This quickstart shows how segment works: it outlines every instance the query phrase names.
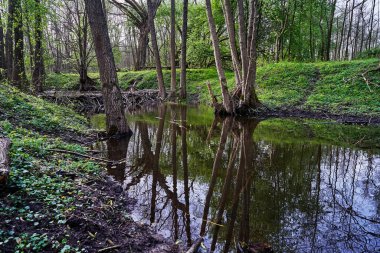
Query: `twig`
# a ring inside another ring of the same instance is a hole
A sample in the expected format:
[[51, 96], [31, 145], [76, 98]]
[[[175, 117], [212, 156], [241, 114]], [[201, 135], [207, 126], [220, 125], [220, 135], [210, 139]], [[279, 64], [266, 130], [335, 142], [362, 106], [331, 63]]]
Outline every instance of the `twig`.
[[86, 155], [87, 154], [83, 154], [76, 152], [67, 150], [55, 149], [48, 149], [48, 151], [62, 153], [74, 155], [78, 156], [92, 160], [95, 160], [107, 163], [118, 163], [118, 161], [113, 161], [105, 159], [92, 156]]
[[198, 249], [201, 244], [204, 240], [201, 236], [200, 238], [196, 239], [195, 241], [190, 248], [186, 253], [193, 253], [197, 252]]
[[110, 250], [116, 249], [121, 247], [121, 245], [116, 245], [114, 246], [108, 247], [101, 249], [97, 251], [98, 253], [105, 252], [109, 251]]

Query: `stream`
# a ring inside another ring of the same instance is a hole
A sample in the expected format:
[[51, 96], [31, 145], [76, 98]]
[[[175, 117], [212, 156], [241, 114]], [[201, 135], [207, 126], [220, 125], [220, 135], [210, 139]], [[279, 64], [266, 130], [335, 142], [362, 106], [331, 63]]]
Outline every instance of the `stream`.
[[[112, 160], [126, 159], [126, 163], [108, 167], [109, 174], [122, 183], [129, 197], [135, 201], [131, 216], [135, 221], [149, 224], [160, 234], [185, 248], [190, 245], [199, 237], [204, 237], [203, 252], [237, 252], [237, 247], [258, 247], [269, 244], [275, 252], [380, 252], [380, 126], [343, 125], [324, 120], [270, 119], [264, 120], [253, 119], [241, 121], [233, 119], [214, 119], [213, 109], [206, 107], [189, 107], [173, 105], [166, 105], [155, 109], [136, 112], [127, 116], [130, 126], [134, 133], [131, 137], [118, 140], [112, 139], [93, 144], [92, 149], [103, 152], [103, 157]], [[103, 129], [105, 125], [105, 115], [94, 115], [91, 119], [94, 128]]]

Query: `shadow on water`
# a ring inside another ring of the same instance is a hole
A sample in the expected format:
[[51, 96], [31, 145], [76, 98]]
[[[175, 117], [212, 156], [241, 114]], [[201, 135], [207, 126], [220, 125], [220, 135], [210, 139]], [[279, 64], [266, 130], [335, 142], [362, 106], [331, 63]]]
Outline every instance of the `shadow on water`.
[[379, 128], [337, 125], [330, 122], [286, 120], [277, 119], [265, 121], [252, 120], [240, 121], [230, 118], [222, 120], [213, 117], [212, 111], [204, 108], [189, 108], [182, 106], [163, 106], [154, 111], [128, 116], [134, 133], [130, 138], [97, 143], [95, 148], [106, 151], [109, 160], [126, 159], [126, 163], [108, 168], [109, 173], [122, 183], [131, 198], [136, 199], [136, 205], [132, 215], [135, 220], [151, 224], [161, 234], [188, 247], [198, 238], [204, 236], [207, 252], [259, 252], [270, 245], [275, 252], [372, 252], [380, 251], [380, 171]]

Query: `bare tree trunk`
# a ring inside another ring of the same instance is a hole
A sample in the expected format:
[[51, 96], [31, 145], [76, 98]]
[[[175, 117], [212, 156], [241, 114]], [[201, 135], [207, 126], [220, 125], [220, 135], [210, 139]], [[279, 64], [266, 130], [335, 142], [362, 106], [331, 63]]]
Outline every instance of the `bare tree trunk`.
[[102, 84], [102, 90], [106, 116], [106, 121], [107, 133], [110, 135], [124, 135], [132, 133], [127, 124], [123, 102], [118, 82], [115, 63], [108, 31], [105, 14], [103, 9], [101, 0], [85, 0], [86, 13], [87, 13], [93, 37], [100, 75], [100, 77]]
[[176, 32], [175, 27], [175, 22], [176, 24], [175, 17], [175, 8], [176, 8], [175, 4], [175, 0], [171, 0], [171, 22], [170, 41], [170, 53], [171, 73], [171, 95], [170, 95], [172, 99], [175, 99], [176, 95], [176, 63], [175, 59], [176, 51], [175, 32]]
[[16, 86], [20, 88], [25, 89], [26, 83], [27, 82], [26, 78], [24, 58], [24, 41], [23, 22], [22, 13], [21, 0], [15, 0], [15, 20], [14, 31], [14, 40], [15, 44], [14, 51], [14, 62], [12, 78], [12, 83]]
[[8, 176], [10, 172], [10, 168], [9, 153], [8, 155], [11, 144], [11, 141], [7, 138], [0, 138], [0, 186], [5, 185], [7, 182]]
[[230, 0], [224, 0], [223, 11], [224, 11], [227, 28], [229, 36], [230, 47], [232, 60], [234, 69], [236, 86], [239, 87], [241, 86], [242, 77], [241, 76], [241, 65], [240, 61], [238, 57], [238, 53], [236, 43], [236, 35], [234, 23], [234, 17], [232, 13], [232, 9]]
[[370, 28], [368, 38], [368, 43], [366, 49], [371, 49], [372, 38], [373, 34], [374, 20], [374, 15], [375, 15], [374, 13], [376, 4], [376, 0], [373, 0], [372, 4], [372, 8], [370, 18]]
[[349, 57], [349, 46], [351, 37], [352, 27], [353, 20], [354, 16], [355, 0], [353, 0], [349, 22], [348, 31], [347, 35], [346, 46], [345, 50], [344, 59], [348, 59]]
[[330, 59], [330, 52], [331, 48], [332, 34], [334, 18], [337, 1], [338, 0], [333, 0], [331, 7], [330, 15], [328, 21], [328, 25], [327, 38], [326, 47], [325, 51], [324, 60], [329, 61]]
[[[4, 42], [4, 32], [2, 19], [1, 12], [0, 13], [0, 69], [6, 69], [6, 64]], [[1, 76], [1, 72], [0, 74]]]
[[344, 38], [344, 34], [346, 22], [347, 15], [347, 11], [349, 0], [346, 0], [345, 8], [344, 10], [343, 23], [341, 29], [341, 36], [338, 49], [338, 53], [337, 58], [341, 59], [342, 58], [342, 54], [341, 49], [342, 51], [342, 46]]
[[153, 5], [155, 4], [159, 4], [161, 0], [158, 0], [159, 2], [152, 3], [152, 0], [147, 0], [148, 6], [148, 20], [150, 31], [152, 47], [156, 65], [157, 77], [159, 91], [159, 95], [161, 99], [165, 99], [166, 95], [163, 76], [161, 61], [159, 51], [157, 40], [156, 31], [154, 21], [155, 11], [158, 9]]
[[257, 4], [258, 0], [251, 0], [250, 3], [250, 13], [251, 11], [249, 23], [253, 25], [251, 33], [252, 34], [251, 39], [248, 43], [249, 47], [249, 62], [248, 71], [246, 79], [244, 83], [243, 92], [243, 102], [245, 106], [256, 109], [261, 106], [261, 104], [258, 99], [255, 89], [256, 78], [257, 60]]
[[187, 40], [188, 20], [188, 0], [183, 0], [183, 23], [182, 27], [181, 46], [181, 65], [180, 86], [180, 98], [185, 100], [187, 96], [186, 91], [186, 71], [187, 65], [186, 61], [187, 57]]
[[217, 34], [216, 29], [216, 27], [214, 19], [212, 12], [211, 4], [210, 0], [206, 0], [206, 8], [208, 20], [209, 28], [210, 28], [211, 38], [214, 50], [214, 54], [216, 66], [219, 78], [219, 80], [222, 92], [223, 100], [223, 105], [224, 109], [227, 114], [233, 114], [234, 112], [234, 107], [232, 102], [231, 97], [228, 91], [227, 85], [227, 81], [224, 70], [222, 64], [222, 60], [221, 56], [220, 45]]
[[15, 10], [15, 3], [13, 0], [8, 2], [8, 10], [7, 23], [6, 40], [5, 44], [6, 52], [6, 60], [7, 78], [9, 82], [12, 82], [13, 74], [13, 57], [14, 59], [13, 51], [13, 25]]
[[34, 60], [35, 62], [32, 77], [33, 84], [36, 92], [42, 92], [45, 76], [45, 71], [44, 67], [43, 54], [42, 39], [43, 35], [42, 28], [41, 4], [40, 0], [35, 0], [36, 7], [35, 12], [36, 10], [35, 19], [35, 41]]
[[139, 33], [137, 50], [136, 63], [134, 67], [135, 70], [138, 71], [144, 69], [146, 65], [147, 54], [147, 50], [149, 46], [149, 29], [147, 24], [146, 24], [141, 28], [139, 29]]

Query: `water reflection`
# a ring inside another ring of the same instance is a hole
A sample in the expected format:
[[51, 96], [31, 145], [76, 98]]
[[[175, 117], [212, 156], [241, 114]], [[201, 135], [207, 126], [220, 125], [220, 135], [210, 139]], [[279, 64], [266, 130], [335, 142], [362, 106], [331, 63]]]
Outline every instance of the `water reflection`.
[[[320, 124], [315, 127], [299, 122], [296, 128], [290, 128], [291, 122], [284, 120], [283, 128], [271, 128], [279, 122], [271, 123], [254, 120], [244, 121], [213, 119], [212, 115], [199, 110], [177, 107], [160, 107], [157, 112], [137, 116], [130, 120], [135, 134], [129, 139], [118, 141], [110, 140], [105, 144], [100, 142], [98, 149], [107, 148], [108, 159], [117, 160], [126, 158], [126, 163], [109, 169], [109, 173], [122, 182], [130, 197], [138, 200], [132, 216], [137, 220], [152, 224], [157, 231], [173, 241], [181, 240], [184, 246], [190, 246], [197, 237], [204, 237], [206, 246], [210, 252], [236, 252], [238, 247], [247, 253], [271, 245], [275, 252], [372, 252], [380, 250], [380, 157], [378, 150], [356, 148], [349, 144], [355, 141], [348, 140], [355, 130], [339, 126], [337, 133], [343, 134], [347, 144], [334, 145], [324, 137], [335, 132], [330, 129], [323, 129]], [[365, 133], [369, 140], [379, 133], [379, 129], [363, 129], [359, 133]], [[289, 138], [290, 132], [295, 136], [307, 128], [306, 135]], [[326, 136], [319, 136], [326, 132]]]

